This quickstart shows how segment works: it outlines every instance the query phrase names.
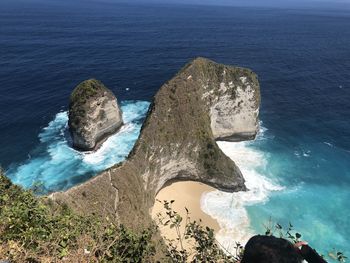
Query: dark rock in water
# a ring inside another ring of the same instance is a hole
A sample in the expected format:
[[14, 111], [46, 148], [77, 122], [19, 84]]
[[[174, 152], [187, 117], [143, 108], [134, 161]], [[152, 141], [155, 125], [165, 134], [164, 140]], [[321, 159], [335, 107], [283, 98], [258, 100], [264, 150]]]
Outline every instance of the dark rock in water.
[[198, 58], [188, 64], [174, 77], [162, 86], [155, 96], [150, 108], [139, 137], [132, 151], [126, 161], [107, 170], [85, 183], [62, 193], [56, 193], [51, 196], [54, 200], [65, 202], [73, 208], [84, 213], [98, 213], [105, 216], [114, 216], [116, 220], [133, 227], [139, 227], [143, 223], [151, 221], [149, 212], [154, 203], [157, 192], [168, 183], [177, 180], [186, 180], [199, 181], [222, 190], [233, 192], [245, 190], [244, 179], [239, 169], [232, 160], [225, 155], [217, 145], [216, 140], [240, 140], [253, 139], [258, 131], [258, 117], [260, 101], [260, 95], [259, 84], [256, 76], [251, 70], [219, 64], [204, 58]]
[[107, 137], [115, 133], [123, 125], [122, 117], [122, 113], [118, 105], [117, 99], [112, 92], [108, 89], [99, 81], [94, 79], [90, 79], [83, 82], [78, 85], [71, 94], [69, 108], [69, 128], [73, 142], [73, 147], [79, 150], [87, 151], [96, 149]]

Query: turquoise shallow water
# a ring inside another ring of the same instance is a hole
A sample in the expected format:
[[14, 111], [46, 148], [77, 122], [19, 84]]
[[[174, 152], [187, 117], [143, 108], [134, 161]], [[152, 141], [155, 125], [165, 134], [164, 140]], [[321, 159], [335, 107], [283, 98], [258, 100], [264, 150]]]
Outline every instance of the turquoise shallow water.
[[[256, 142], [222, 146], [241, 168], [251, 191], [233, 197], [219, 192], [207, 199], [206, 207], [228, 227], [235, 224], [239, 227], [232, 234], [244, 237], [246, 233], [264, 232], [262, 224], [271, 218], [283, 224], [291, 221], [311, 244], [324, 253], [335, 247], [350, 253], [349, 233], [350, 135], [350, 11], [345, 8], [281, 9], [202, 6], [103, 3], [99, 1], [36, 1], [2, 0], [0, 8], [0, 128], [0, 162], [14, 182], [29, 187], [37, 182], [42, 183], [46, 192], [65, 189], [89, 179], [98, 172], [125, 158], [136, 140], [148, 103], [162, 84], [169, 79], [189, 60], [197, 56], [204, 56], [223, 63], [248, 67], [259, 75], [262, 98], [261, 116], [263, 132]], [[69, 148], [66, 125], [69, 94], [78, 83], [92, 77], [99, 79], [116, 94], [129, 121], [123, 130], [106, 143], [97, 153], [81, 154]]]
[[99, 172], [111, 166], [124, 160], [131, 150], [139, 134], [143, 119], [148, 109], [149, 102], [141, 101], [123, 101], [121, 104], [124, 124], [118, 133], [112, 136], [95, 152], [90, 152], [82, 153], [71, 148], [70, 137], [68, 133], [68, 119], [67, 112], [59, 112], [55, 117], [39, 134], [40, 143], [32, 153], [28, 154], [28, 158], [25, 162], [12, 165], [7, 172], [12, 181], [28, 188], [35, 186], [39, 186], [42, 190], [45, 193], [67, 189], [75, 185], [85, 181]]
[[[305, 137], [295, 139], [286, 137], [280, 138], [269, 136], [273, 132], [267, 131], [265, 140], [258, 141], [252, 146], [266, 155], [268, 165], [261, 169], [261, 173], [266, 175], [280, 185], [285, 186], [284, 190], [271, 193], [268, 201], [247, 207], [252, 228], [259, 232], [263, 232], [264, 228], [259, 219], [271, 217], [273, 221], [278, 222], [286, 226], [291, 222], [294, 226], [312, 246], [317, 248], [325, 254], [336, 248], [349, 253], [350, 243], [349, 237], [350, 233], [349, 222], [350, 208], [349, 204], [350, 196], [349, 186], [350, 170], [350, 152], [337, 147], [326, 141], [319, 141], [314, 137], [309, 138]], [[294, 142], [286, 145], [285, 141]]]
[[349, 187], [350, 167], [349, 161], [350, 153], [344, 149], [340, 149], [328, 142], [317, 141], [314, 136], [308, 139], [304, 137], [302, 141], [298, 138], [276, 137], [269, 128], [262, 124], [261, 132], [255, 141], [236, 143], [218, 142], [221, 149], [239, 166], [246, 181], [246, 186], [250, 191], [230, 194], [217, 191], [205, 194], [201, 201], [203, 210], [216, 219], [222, 228], [217, 237], [223, 245], [234, 251], [235, 241], [246, 242], [252, 234], [265, 233], [266, 227], [279, 223], [287, 229], [289, 222], [293, 224], [295, 231], [302, 234], [302, 239], [307, 241], [322, 254], [327, 255], [337, 250], [347, 253], [350, 246], [348, 237], [350, 233], [349, 224], [350, 208], [348, 204], [350, 197]]

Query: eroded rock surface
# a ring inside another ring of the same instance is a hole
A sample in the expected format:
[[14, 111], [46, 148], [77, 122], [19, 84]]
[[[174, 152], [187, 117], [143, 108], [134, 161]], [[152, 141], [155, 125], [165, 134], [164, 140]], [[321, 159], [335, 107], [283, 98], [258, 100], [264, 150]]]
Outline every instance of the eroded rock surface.
[[[150, 222], [149, 210], [153, 204], [156, 193], [166, 184], [174, 180], [188, 180], [199, 181], [225, 191], [238, 191], [245, 190], [244, 180], [238, 167], [218, 148], [215, 139], [241, 140], [254, 138], [258, 130], [258, 116], [260, 100], [259, 84], [256, 75], [249, 69], [227, 66], [202, 58], [198, 58], [188, 64], [173, 78], [162, 86], [154, 98], [143, 126], [138, 140], [126, 161], [107, 170], [88, 182], [61, 193], [55, 193], [51, 197], [56, 200], [64, 202], [82, 213], [92, 212], [115, 217], [119, 221], [132, 227], [137, 227], [141, 226], [140, 222]], [[135, 221], [130, 218], [139, 219]]]
[[[243, 76], [235, 81], [224, 81], [220, 83], [220, 87], [218, 90], [218, 95], [211, 103], [210, 110], [211, 126], [214, 137], [218, 140], [231, 141], [238, 141], [255, 139], [259, 126], [258, 122], [259, 102], [260, 97], [257, 94], [255, 83], [250, 79], [249, 81], [248, 77]], [[227, 70], [224, 70], [224, 75], [229, 74]]]
[[69, 129], [72, 136], [73, 143], [73, 147], [79, 150], [87, 151], [96, 149], [107, 137], [115, 133], [123, 125], [122, 117], [122, 113], [118, 105], [117, 99], [112, 92], [103, 85], [100, 81], [94, 79], [90, 79], [81, 83], [75, 88], [70, 97], [69, 114]]

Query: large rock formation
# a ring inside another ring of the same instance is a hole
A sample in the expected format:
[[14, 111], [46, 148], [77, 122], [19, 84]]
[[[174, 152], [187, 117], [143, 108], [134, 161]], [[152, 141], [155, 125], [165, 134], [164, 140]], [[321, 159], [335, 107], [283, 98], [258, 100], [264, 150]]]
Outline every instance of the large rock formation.
[[122, 118], [122, 113], [118, 105], [117, 100], [113, 93], [108, 89], [99, 81], [94, 79], [90, 79], [83, 82], [78, 85], [71, 94], [69, 108], [69, 129], [72, 136], [73, 143], [73, 147], [77, 149], [86, 151], [95, 149], [110, 135], [116, 132], [120, 128], [123, 123]]
[[133, 227], [141, 226], [140, 221], [145, 222], [150, 220], [149, 211], [153, 204], [156, 193], [166, 184], [174, 180], [188, 180], [199, 181], [226, 191], [238, 191], [245, 190], [244, 180], [239, 169], [219, 148], [216, 143], [216, 139], [242, 140], [254, 138], [258, 130], [258, 115], [260, 100], [259, 84], [256, 75], [249, 69], [227, 66], [202, 58], [198, 58], [188, 64], [172, 79], [162, 86], [154, 98], [143, 126], [139, 138], [126, 161], [107, 170], [85, 183], [62, 193], [55, 193], [51, 197], [56, 200], [64, 202], [82, 213], [92, 212], [112, 216], [121, 222]]

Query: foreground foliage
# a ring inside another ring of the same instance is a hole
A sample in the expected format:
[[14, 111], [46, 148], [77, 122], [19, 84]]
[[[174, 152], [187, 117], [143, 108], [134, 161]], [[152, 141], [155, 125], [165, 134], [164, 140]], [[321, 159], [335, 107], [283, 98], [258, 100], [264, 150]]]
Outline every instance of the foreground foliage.
[[[26, 190], [12, 184], [1, 172], [0, 177], [0, 260], [10, 260], [10, 262], [110, 262], [155, 262], [156, 246], [152, 238], [157, 229], [152, 227], [146, 229], [140, 233], [135, 233], [121, 225], [115, 225], [107, 218], [102, 222], [99, 218], [91, 216], [81, 216], [74, 213], [66, 206], [57, 204], [45, 198], [35, 196], [32, 191]], [[191, 222], [188, 217], [186, 225], [186, 232], [183, 236], [184, 239], [190, 238], [194, 239], [195, 244], [191, 252], [179, 248], [173, 243], [168, 245], [161, 262], [186, 262], [190, 259], [194, 262], [235, 262], [232, 257], [225, 254], [215, 241], [213, 230], [202, 226], [196, 222]], [[178, 228], [182, 219], [169, 205], [165, 205], [165, 210], [168, 214], [171, 222], [170, 227]]]
[[67, 262], [133, 262], [152, 261], [156, 249], [151, 241], [155, 229], [149, 228], [140, 233], [135, 233], [121, 225], [117, 226], [107, 219], [103, 221], [93, 216], [79, 216], [63, 205], [55, 204], [48, 199], [36, 197], [31, 191], [24, 190], [14, 185], [1, 173], [0, 178], [0, 259], [6, 259], [12, 262], [56, 262], [61, 260]]
[[[162, 201], [156, 200], [164, 205], [165, 216], [162, 212], [158, 214], [158, 223], [163, 226], [175, 229], [176, 233], [176, 239], [166, 239], [168, 249], [167, 256], [174, 262], [190, 262], [194, 263], [199, 262], [216, 262], [239, 263], [242, 259], [244, 252], [244, 247], [238, 242], [236, 242], [235, 250], [233, 254], [226, 250], [215, 238], [213, 230], [207, 227], [203, 227], [200, 222], [192, 221], [186, 208], [186, 214], [185, 218], [181, 217], [172, 207], [174, 200], [170, 201]], [[290, 223], [284, 228], [280, 223], [273, 223], [271, 219], [265, 226], [266, 230], [265, 235], [275, 236], [286, 239], [295, 244], [301, 241], [301, 234], [294, 230], [294, 226]], [[334, 250], [325, 255], [321, 255], [326, 259], [339, 262], [346, 262], [347, 257], [340, 251]], [[190, 247], [186, 248], [184, 244], [189, 238], [193, 241]], [[184, 229], [180, 227], [184, 223]]]
[[[154, 242], [154, 237], [158, 229], [152, 226], [139, 233], [135, 233], [122, 225], [116, 225], [107, 218], [102, 219], [92, 216], [81, 216], [74, 213], [66, 206], [55, 203], [46, 198], [35, 196], [32, 191], [25, 190], [11, 183], [0, 170], [0, 260], [8, 260], [12, 263], [19, 262], [43, 263], [48, 262], [159, 262], [222, 262], [235, 263], [240, 261], [243, 253], [243, 247], [240, 243], [236, 243], [236, 250], [233, 256], [227, 252], [216, 240], [212, 229], [202, 226], [201, 222], [191, 221], [188, 210], [184, 219], [172, 208], [173, 201], [163, 201], [165, 215], [159, 214], [158, 220], [160, 225], [174, 229], [176, 233], [176, 238], [172, 240], [166, 239], [166, 247]], [[270, 224], [266, 228], [266, 235], [275, 235], [289, 239], [293, 242], [298, 242], [301, 235], [295, 232], [291, 223], [285, 231], [280, 224]], [[341, 252], [336, 251], [332, 254], [334, 259], [340, 262], [345, 262], [346, 256]], [[162, 258], [157, 257], [156, 252], [165, 248]], [[191, 241], [191, 246], [186, 248], [185, 243]]]
[[[232, 255], [226, 251], [215, 238], [213, 229], [202, 226], [201, 222], [198, 222], [191, 220], [188, 209], [186, 208], [186, 214], [185, 218], [181, 217], [172, 207], [174, 200], [168, 201], [157, 201], [163, 203], [165, 214], [161, 213], [158, 214], [158, 223], [164, 227], [168, 227], [176, 231], [176, 239], [166, 239], [167, 247], [167, 257], [171, 259], [172, 262], [222, 262], [235, 263], [240, 261], [243, 254], [243, 247], [240, 243], [236, 243], [236, 253]], [[186, 247], [185, 243], [190, 244], [190, 247]], [[184, 229], [181, 228], [181, 224], [184, 224]]]
[[[283, 227], [281, 224], [272, 222], [271, 217], [269, 221], [265, 226], [265, 230], [266, 229], [265, 235], [272, 235], [280, 237], [288, 240], [295, 244], [301, 240], [302, 235], [294, 230], [294, 226], [290, 222], [287, 227]], [[345, 256], [343, 252], [333, 249], [333, 251], [331, 251], [326, 255], [321, 255], [323, 258], [335, 261], [342, 262], [340, 263], [346, 262], [347, 257]]]

